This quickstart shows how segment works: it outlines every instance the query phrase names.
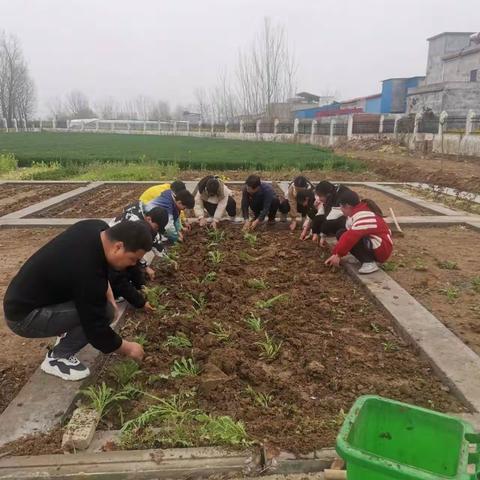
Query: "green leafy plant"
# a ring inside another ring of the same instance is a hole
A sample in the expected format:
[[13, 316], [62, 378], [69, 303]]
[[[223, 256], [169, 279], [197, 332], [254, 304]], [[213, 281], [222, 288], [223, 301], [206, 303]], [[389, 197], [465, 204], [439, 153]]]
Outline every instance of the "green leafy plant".
[[175, 334], [177, 335], [169, 336], [168, 336], [166, 341], [164, 342], [164, 346], [166, 347], [181, 348], [191, 348], [192, 346], [191, 342], [187, 336], [182, 332], [179, 332]]
[[178, 248], [177, 246], [173, 246], [165, 250], [161, 258], [169, 265], [173, 267], [177, 271], [179, 266], [178, 264], [179, 256]]
[[197, 281], [197, 283], [202, 284], [210, 283], [215, 281], [217, 278], [217, 273], [213, 271], [209, 271], [211, 272], [207, 272], [203, 278], [199, 278]]
[[420, 259], [416, 259], [416, 260], [413, 266], [413, 269], [417, 271], [427, 271], [428, 269], [425, 263]]
[[215, 244], [216, 245], [223, 241], [225, 238], [225, 231], [216, 229], [209, 229], [208, 234], [209, 239], [211, 240], [211, 244]]
[[183, 357], [179, 360], [175, 360], [172, 366], [170, 376], [173, 378], [180, 378], [188, 376], [195, 376], [199, 375], [200, 371], [200, 367], [196, 364], [192, 358], [187, 358]]
[[280, 351], [283, 341], [276, 341], [273, 337], [269, 337], [268, 332], [265, 332], [265, 340], [257, 342], [254, 343], [261, 348], [261, 352], [260, 357], [268, 360], [272, 360], [276, 358]]
[[153, 287], [146, 287], [148, 286], [143, 287], [143, 291], [146, 299], [150, 304], [153, 307], [157, 309], [161, 308], [160, 298], [163, 294], [167, 292], [167, 289], [158, 285]]
[[219, 265], [223, 260], [225, 255], [221, 252], [218, 250], [213, 250], [208, 252], [208, 256], [213, 265]]
[[458, 266], [456, 262], [446, 260], [444, 261], [439, 261], [438, 264], [439, 268], [443, 269], [454, 270], [458, 269]]
[[251, 397], [255, 404], [256, 404], [263, 408], [267, 409], [273, 399], [273, 397], [271, 394], [267, 394], [262, 392], [258, 392], [253, 389], [249, 384], [246, 388], [246, 393]]
[[149, 344], [148, 338], [147, 338], [146, 334], [141, 333], [143, 334], [138, 334], [138, 335], [134, 337], [134, 341], [138, 343], [144, 347], [148, 346]]
[[385, 352], [393, 352], [398, 350], [398, 346], [393, 342], [387, 341], [388, 342], [383, 342], [382, 345], [384, 349]]
[[200, 292], [199, 294], [187, 294], [187, 297], [191, 300], [193, 309], [195, 314], [198, 315], [206, 306], [208, 302], [204, 293]]
[[214, 327], [213, 331], [209, 332], [210, 334], [214, 336], [221, 341], [222, 341], [226, 342], [230, 340], [231, 334], [231, 330], [228, 328], [224, 327], [224, 325], [220, 322], [214, 322]]
[[117, 363], [110, 368], [110, 372], [116, 383], [123, 387], [130, 383], [134, 377], [140, 374], [140, 369], [138, 364], [132, 359], [129, 359], [122, 362]]
[[376, 323], [372, 322], [370, 324], [371, 329], [376, 333], [379, 333], [380, 332], [380, 328], [379, 327]]
[[440, 293], [444, 294], [447, 298], [449, 302], [452, 302], [458, 298], [460, 293], [458, 288], [450, 285], [446, 287], [441, 289], [440, 288]]
[[264, 329], [264, 323], [260, 317], [255, 315], [254, 313], [250, 313], [250, 315], [244, 319], [245, 322], [249, 328], [253, 331], [258, 333]]
[[257, 240], [258, 240], [258, 236], [256, 234], [248, 233], [250, 232], [245, 232], [243, 236], [244, 240], [252, 247], [256, 246]]
[[244, 251], [240, 251], [238, 255], [239, 259], [243, 262], [247, 263], [252, 261], [256, 259], [255, 258]]
[[256, 307], [263, 309], [268, 309], [273, 307], [277, 302], [285, 300], [288, 296], [287, 294], [280, 294], [266, 300], [261, 300], [256, 302]]
[[259, 290], [267, 289], [268, 288], [268, 284], [262, 279], [253, 278], [247, 280], [247, 286], [254, 289]]
[[101, 418], [104, 416], [116, 402], [129, 399], [130, 397], [127, 392], [123, 391], [116, 392], [112, 388], [107, 386], [103, 381], [101, 385], [92, 385], [80, 392], [90, 400], [92, 408], [97, 411]]
[[393, 272], [397, 270], [399, 265], [394, 261], [387, 261], [382, 264], [382, 269], [385, 271], [389, 272]]
[[202, 438], [214, 444], [237, 445], [248, 445], [251, 443], [246, 432], [244, 424], [240, 421], [237, 422], [228, 416], [222, 416], [216, 417], [204, 414], [195, 418], [203, 424], [200, 430], [200, 434]]
[[474, 291], [478, 293], [480, 293], [480, 276], [476, 276], [471, 280], [471, 284]]

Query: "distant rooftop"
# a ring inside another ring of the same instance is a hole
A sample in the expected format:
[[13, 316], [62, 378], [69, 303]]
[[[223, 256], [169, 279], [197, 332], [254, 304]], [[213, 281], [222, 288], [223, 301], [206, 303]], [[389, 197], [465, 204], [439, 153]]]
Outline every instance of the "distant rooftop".
[[303, 98], [311, 102], [317, 102], [320, 100], [320, 96], [307, 92], [300, 92], [295, 94], [297, 95], [295, 96]]
[[462, 36], [471, 35], [477, 32], [443, 32], [426, 39], [428, 40], [426, 41], [430, 41], [438, 38], [442, 36], [449, 35], [457, 35]]

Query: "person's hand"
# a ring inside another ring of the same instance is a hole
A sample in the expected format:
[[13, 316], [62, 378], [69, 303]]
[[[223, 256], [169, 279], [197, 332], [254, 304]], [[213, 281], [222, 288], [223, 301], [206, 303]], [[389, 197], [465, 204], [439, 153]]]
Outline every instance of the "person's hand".
[[338, 267], [340, 264], [340, 256], [336, 254], [335, 254], [331, 256], [325, 261], [325, 265], [330, 266]]
[[178, 241], [180, 242], [184, 242], [184, 234], [180, 231], [178, 234]]
[[182, 229], [186, 231], [186, 232], [190, 232], [192, 227], [190, 223], [189, 222], [185, 222], [185, 223], [182, 227]]
[[[295, 220], [293, 220], [290, 224], [289, 228], [292, 233], [296, 228], [297, 226], [297, 221]], [[303, 233], [302, 234], [303, 236]]]
[[203, 217], [199, 220], [199, 223], [200, 227], [204, 227], [206, 226], [208, 222], [207, 223], [207, 218]]
[[251, 224], [250, 228], [251, 230], [255, 230], [256, 228], [261, 222], [259, 219], [255, 219], [257, 220], [254, 220]]
[[147, 266], [145, 269], [145, 272], [147, 276], [150, 281], [153, 281], [155, 277], [155, 272], [151, 267]]
[[307, 229], [303, 229], [300, 236], [300, 240], [306, 240], [306, 239], [308, 235], [308, 231]]
[[156, 311], [156, 308], [154, 307], [147, 301], [144, 306], [144, 310], [148, 313], [152, 313]]
[[253, 223], [249, 220], [245, 220], [243, 225], [242, 230], [247, 231], [249, 231], [251, 228], [251, 223]]
[[212, 229], [217, 230], [218, 228], [218, 222], [219, 224], [218, 220], [214, 220], [216, 219], [213, 220], [211, 225]]
[[320, 236], [320, 245], [322, 248], [326, 248], [328, 245], [327, 240], [325, 236]]
[[133, 359], [138, 362], [141, 362], [144, 356], [144, 349], [140, 344], [136, 342], [131, 342], [123, 339], [121, 346], [116, 352], [122, 355]]

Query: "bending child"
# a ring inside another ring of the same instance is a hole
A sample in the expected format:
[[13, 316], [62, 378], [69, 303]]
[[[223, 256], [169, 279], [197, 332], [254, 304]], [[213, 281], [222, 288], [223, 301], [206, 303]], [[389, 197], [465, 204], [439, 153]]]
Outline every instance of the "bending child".
[[352, 191], [345, 193], [339, 201], [344, 215], [348, 217], [346, 224], [346, 228], [340, 229], [337, 233], [338, 242], [334, 248], [332, 254], [326, 261], [325, 265], [338, 266], [341, 258], [350, 253], [361, 263], [359, 273], [364, 274], [373, 273], [379, 269], [377, 263], [383, 263], [390, 257], [393, 247], [391, 232], [383, 218], [382, 212], [375, 202], [367, 199], [360, 201], [358, 194]]
[[298, 196], [299, 192], [313, 191], [313, 184], [304, 176], [298, 176], [288, 185], [287, 195], [290, 211], [291, 222], [289, 227], [292, 232], [297, 228], [297, 218], [300, 214], [302, 217], [302, 226], [308, 214], [308, 213], [303, 201], [299, 201]]
[[213, 217], [212, 226], [215, 230], [226, 213], [234, 221], [236, 214], [236, 203], [229, 188], [220, 180], [218, 176], [208, 175], [200, 180], [198, 184], [198, 190], [195, 196], [195, 208], [194, 206], [195, 215], [199, 220], [200, 226], [205, 226], [209, 217]]

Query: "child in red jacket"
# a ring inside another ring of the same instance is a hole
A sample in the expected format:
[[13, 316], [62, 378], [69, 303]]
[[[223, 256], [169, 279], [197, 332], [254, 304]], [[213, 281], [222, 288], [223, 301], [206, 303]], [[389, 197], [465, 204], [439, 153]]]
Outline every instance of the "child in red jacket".
[[346, 228], [338, 231], [336, 236], [338, 241], [330, 257], [326, 260], [325, 265], [338, 266], [341, 258], [350, 253], [357, 258], [361, 264], [359, 273], [364, 274], [373, 273], [379, 269], [377, 263], [383, 263], [390, 257], [393, 247], [391, 232], [384, 219], [380, 208], [371, 200], [360, 200], [358, 194], [352, 191], [345, 193], [339, 202], [342, 210], [347, 219]]

